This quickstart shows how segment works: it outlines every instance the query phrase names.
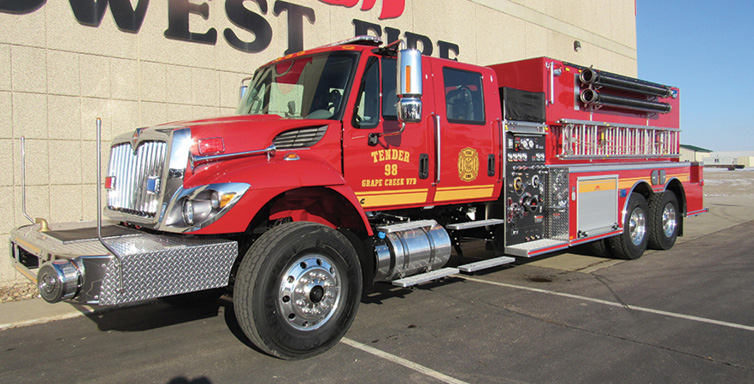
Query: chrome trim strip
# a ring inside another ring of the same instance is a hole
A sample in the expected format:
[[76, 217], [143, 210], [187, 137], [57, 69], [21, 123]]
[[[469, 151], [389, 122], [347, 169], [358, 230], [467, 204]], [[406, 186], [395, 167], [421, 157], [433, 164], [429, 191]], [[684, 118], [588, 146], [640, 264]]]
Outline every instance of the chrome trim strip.
[[276, 154], [276, 148], [274, 144], [272, 144], [265, 149], [257, 150], [217, 155], [205, 156], [191, 154], [189, 159], [193, 170], [197, 166], [210, 162], [224, 160], [241, 157], [256, 155], [264, 153], [266, 154], [268, 160]]
[[701, 210], [694, 211], [692, 212], [686, 213], [685, 217], [692, 217], [697, 216], [704, 213], [708, 213], [709, 212], [709, 208], [704, 208]]
[[439, 114], [434, 114], [436, 147], [436, 158], [435, 156], [436, 164], [436, 177], [435, 184], [439, 184], [441, 177], [441, 159], [442, 155], [441, 148], [441, 118]]
[[679, 154], [669, 154], [665, 155], [649, 154], [645, 154], [643, 155], [557, 155], [558, 159], [559, 158], [570, 160], [579, 160], [602, 159], [612, 159], [616, 158], [627, 159], [632, 159], [655, 158], [659, 157], [666, 158], [679, 158], [682, 156]]
[[592, 164], [588, 165], [584, 165], [568, 166], [569, 172], [574, 173], [578, 173], [601, 172], [634, 170], [651, 169], [674, 168], [680, 168], [687, 167], [691, 164], [688, 162], [653, 162], [651, 163], [637, 163], [622, 165], [596, 165]]

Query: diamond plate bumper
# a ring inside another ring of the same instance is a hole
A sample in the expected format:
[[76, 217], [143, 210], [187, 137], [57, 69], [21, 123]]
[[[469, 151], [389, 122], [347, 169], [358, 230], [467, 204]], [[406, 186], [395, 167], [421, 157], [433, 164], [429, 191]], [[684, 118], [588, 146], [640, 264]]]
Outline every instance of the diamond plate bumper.
[[44, 263], [60, 260], [66, 260], [74, 264], [79, 272], [77, 291], [72, 301], [90, 304], [113, 305], [227, 286], [232, 266], [238, 254], [238, 245], [236, 241], [190, 237], [183, 235], [157, 235], [120, 227], [117, 234], [103, 239], [121, 257], [122, 279], [122, 289], [119, 290], [119, 266], [116, 259], [90, 233], [97, 233], [91, 223], [64, 223], [53, 226], [52, 230], [82, 230], [82, 235], [62, 241], [48, 233], [38, 231], [38, 225], [25, 226], [13, 230], [10, 237], [11, 255], [16, 269], [34, 282], [36, 273]]

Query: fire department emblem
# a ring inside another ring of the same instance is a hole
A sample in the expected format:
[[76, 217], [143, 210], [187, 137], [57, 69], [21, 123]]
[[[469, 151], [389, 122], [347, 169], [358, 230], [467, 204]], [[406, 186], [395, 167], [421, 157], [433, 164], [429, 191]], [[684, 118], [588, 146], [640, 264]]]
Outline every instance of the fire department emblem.
[[459, 177], [462, 181], [471, 182], [477, 178], [479, 170], [479, 161], [477, 151], [472, 148], [464, 148], [459, 152], [458, 161], [458, 167]]

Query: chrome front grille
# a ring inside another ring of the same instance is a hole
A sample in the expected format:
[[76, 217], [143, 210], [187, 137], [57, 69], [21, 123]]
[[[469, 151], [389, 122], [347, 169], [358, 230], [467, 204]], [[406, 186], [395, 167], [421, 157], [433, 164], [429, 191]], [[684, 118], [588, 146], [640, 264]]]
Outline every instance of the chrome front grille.
[[140, 144], [135, 153], [128, 142], [116, 145], [111, 148], [109, 167], [107, 177], [114, 177], [114, 184], [107, 194], [108, 209], [147, 218], [154, 218], [159, 209], [160, 203], [159, 184], [162, 177], [167, 149], [167, 143], [160, 141], [145, 141]]

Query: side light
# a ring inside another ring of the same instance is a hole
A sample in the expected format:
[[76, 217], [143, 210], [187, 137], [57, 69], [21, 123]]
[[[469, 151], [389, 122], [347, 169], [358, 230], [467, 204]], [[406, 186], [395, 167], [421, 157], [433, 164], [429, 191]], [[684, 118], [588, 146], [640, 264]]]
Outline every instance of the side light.
[[116, 185], [116, 177], [114, 176], [107, 176], [105, 179], [104, 186], [106, 190], [111, 190], [115, 189]]
[[200, 155], [213, 155], [220, 154], [225, 152], [224, 142], [223, 138], [219, 137], [215, 137], [211, 138], [205, 138], [199, 139], [197, 143], [198, 149]]
[[222, 195], [219, 202], [219, 206], [221, 209], [224, 208], [232, 201], [236, 194], [234, 193], [227, 193]]

